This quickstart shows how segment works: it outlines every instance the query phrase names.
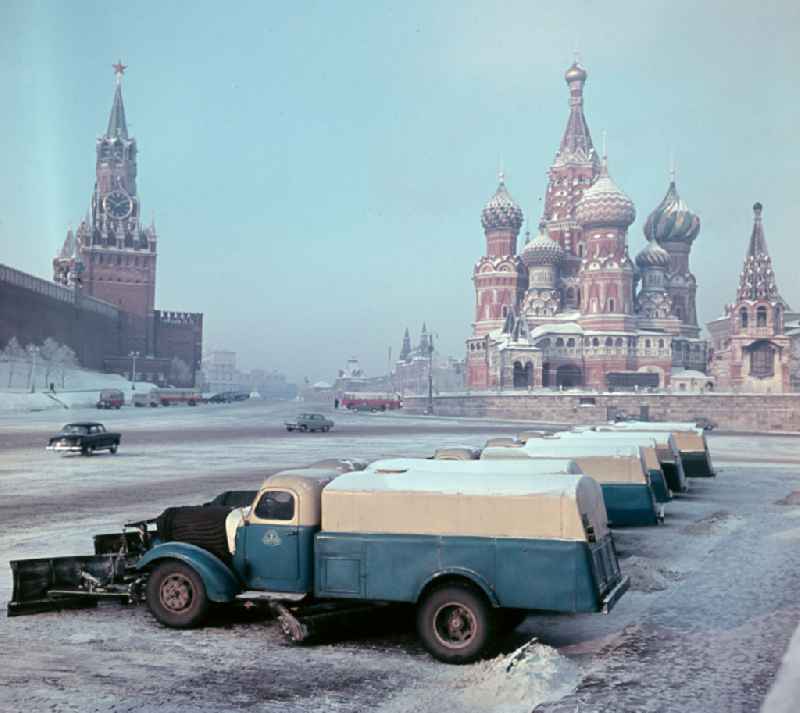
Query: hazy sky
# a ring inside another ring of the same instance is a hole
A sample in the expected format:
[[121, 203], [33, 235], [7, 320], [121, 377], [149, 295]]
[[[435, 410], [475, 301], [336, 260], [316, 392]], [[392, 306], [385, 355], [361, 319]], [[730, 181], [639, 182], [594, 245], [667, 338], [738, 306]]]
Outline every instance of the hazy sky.
[[129, 64], [123, 88], [129, 127], [139, 144], [139, 194], [147, 220], [154, 213], [159, 234], [157, 306], [205, 312], [205, 346], [237, 350], [243, 367], [281, 368], [291, 378], [331, 379], [350, 355], [357, 355], [370, 375], [385, 371], [389, 345], [396, 357], [407, 324], [415, 340], [423, 320], [438, 333], [440, 350], [462, 357], [473, 313], [472, 267], [485, 248], [479, 212], [496, 187], [496, 170], [502, 160], [510, 191], [536, 225], [550, 165], [566, 121], [568, 92], [562, 76], [577, 46], [588, 72], [585, 109], [595, 141], [607, 129], [610, 173], [636, 204], [638, 217], [628, 236], [632, 255], [643, 247], [642, 224], [667, 189], [670, 150], [677, 156], [679, 192], [703, 223], [692, 254], [701, 322], [717, 316], [734, 295], [757, 199], [764, 203], [764, 223], [780, 289], [793, 308], [800, 308], [798, 221], [800, 5], [796, 1], [544, 2], [105, 2], [0, 0], [0, 261], [46, 278], [69, 223], [77, 224], [89, 206], [94, 179], [94, 140], [105, 128], [113, 94], [113, 61]]

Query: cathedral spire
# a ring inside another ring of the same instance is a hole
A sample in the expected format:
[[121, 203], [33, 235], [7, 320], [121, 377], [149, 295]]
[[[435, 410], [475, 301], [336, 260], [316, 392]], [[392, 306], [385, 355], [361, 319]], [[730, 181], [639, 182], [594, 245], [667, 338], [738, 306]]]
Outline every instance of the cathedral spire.
[[112, 108], [110, 114], [106, 136], [110, 138], [119, 137], [117, 138], [128, 139], [128, 134], [121, 89], [122, 79], [124, 72], [127, 67], [120, 62], [111, 66], [115, 69], [116, 87]]
[[739, 301], [747, 300], [753, 301], [766, 299], [771, 302], [783, 302], [778, 290], [764, 234], [761, 215], [763, 208], [762, 204], [758, 202], [753, 205], [754, 217], [754, 223], [740, 279], [738, 294]]
[[570, 115], [561, 142], [557, 158], [564, 162], [571, 161], [580, 161], [584, 162], [597, 160], [587, 122], [583, 112], [583, 88], [588, 74], [577, 58], [565, 73], [565, 79], [568, 85], [570, 93]]

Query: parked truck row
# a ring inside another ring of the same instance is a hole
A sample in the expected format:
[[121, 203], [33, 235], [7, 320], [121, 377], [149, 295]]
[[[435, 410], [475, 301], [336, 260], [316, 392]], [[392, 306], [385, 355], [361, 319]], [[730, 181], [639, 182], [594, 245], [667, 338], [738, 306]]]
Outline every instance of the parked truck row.
[[484, 449], [450, 447], [438, 450], [434, 457], [381, 460], [369, 464], [331, 460], [270, 475], [257, 490], [225, 494], [206, 506], [171, 508], [157, 518], [129, 524], [121, 534], [96, 535], [94, 555], [13, 561], [14, 593], [8, 608], [9, 616], [90, 604], [107, 597], [145, 603], [159, 623], [181, 629], [201, 625], [212, 605], [256, 604], [270, 609], [291, 641], [308, 641], [323, 623], [368, 605], [403, 604], [415, 606], [418, 637], [434, 657], [453, 664], [473, 661], [491, 651], [498, 635], [535, 612], [610, 612], [629, 585], [616, 556], [609, 519], [616, 525], [654, 525], [664, 518], [663, 506], [688, 488], [684, 467], [692, 463], [691, 477], [714, 474], [703, 434], [680, 423], [655, 430], [645, 423], [638, 432], [633, 426], [547, 434], [528, 432], [504, 440], [490, 439]]

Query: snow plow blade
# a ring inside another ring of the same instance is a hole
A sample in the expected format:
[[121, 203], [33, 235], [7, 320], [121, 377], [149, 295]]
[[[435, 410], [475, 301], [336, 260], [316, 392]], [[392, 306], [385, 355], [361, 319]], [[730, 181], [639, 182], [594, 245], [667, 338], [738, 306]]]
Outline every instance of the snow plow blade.
[[10, 562], [13, 578], [13, 597], [6, 608], [9, 617], [71, 608], [94, 607], [98, 598], [115, 598], [129, 600], [131, 596], [131, 585], [123, 581], [126, 568], [125, 557], [118, 555], [92, 555], [20, 560]]

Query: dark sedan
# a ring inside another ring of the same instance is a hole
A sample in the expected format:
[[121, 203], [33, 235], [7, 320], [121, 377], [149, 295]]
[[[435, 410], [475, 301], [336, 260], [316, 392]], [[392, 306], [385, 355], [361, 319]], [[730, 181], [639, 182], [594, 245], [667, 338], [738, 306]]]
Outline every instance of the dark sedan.
[[100, 450], [108, 450], [113, 454], [117, 452], [121, 439], [120, 433], [107, 432], [103, 424], [95, 422], [67, 423], [60, 432], [50, 438], [47, 449], [64, 453], [78, 453], [89, 456]]

